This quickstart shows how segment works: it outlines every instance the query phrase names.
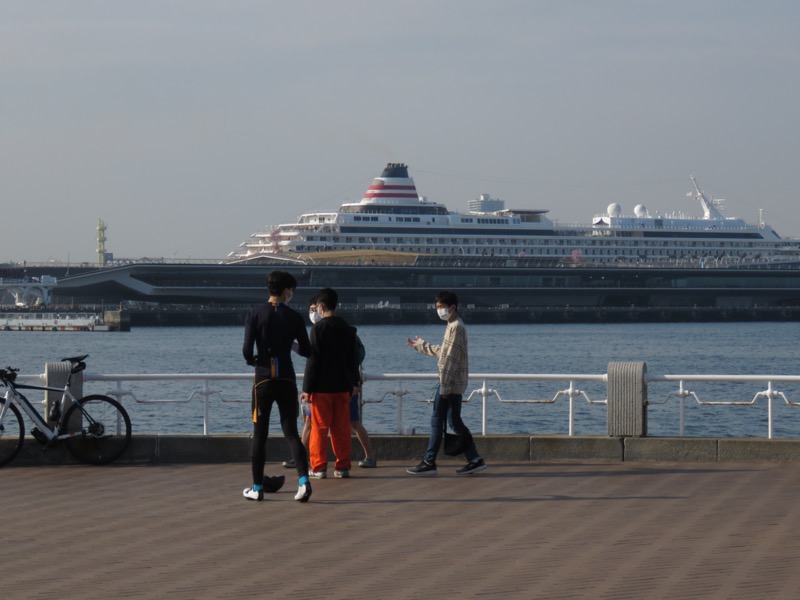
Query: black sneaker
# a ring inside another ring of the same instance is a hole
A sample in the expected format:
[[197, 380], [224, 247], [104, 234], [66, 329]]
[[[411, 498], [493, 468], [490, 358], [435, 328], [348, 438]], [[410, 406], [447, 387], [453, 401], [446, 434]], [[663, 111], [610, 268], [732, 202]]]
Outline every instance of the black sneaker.
[[456, 470], [456, 474], [461, 475], [465, 475], [477, 473], [486, 469], [487, 466], [482, 458], [470, 462], [466, 465]]
[[407, 473], [412, 474], [437, 474], [437, 468], [435, 463], [429, 463], [423, 460], [417, 465], [406, 469]]

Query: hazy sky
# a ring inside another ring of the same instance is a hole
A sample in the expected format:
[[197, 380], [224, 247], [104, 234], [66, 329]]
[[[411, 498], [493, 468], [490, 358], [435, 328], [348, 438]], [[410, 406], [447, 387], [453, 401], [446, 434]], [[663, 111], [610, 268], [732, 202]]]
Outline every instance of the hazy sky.
[[0, 0], [0, 195], [2, 202], [0, 261], [95, 261], [97, 219], [107, 223], [107, 249], [117, 257], [222, 258], [253, 232], [317, 209], [334, 209], [343, 201], [357, 200], [388, 161], [407, 163], [420, 193], [453, 209], [466, 210], [468, 200], [484, 192], [505, 200], [508, 207], [550, 209], [550, 217], [563, 222], [587, 222], [614, 200], [629, 212], [639, 202], [654, 211], [702, 212], [687, 195], [693, 173], [709, 195], [726, 198], [726, 215], [757, 221], [759, 208], [783, 236], [800, 236], [797, 175], [800, 165], [800, 1], [660, 1], [346, 0], [340, 1]]

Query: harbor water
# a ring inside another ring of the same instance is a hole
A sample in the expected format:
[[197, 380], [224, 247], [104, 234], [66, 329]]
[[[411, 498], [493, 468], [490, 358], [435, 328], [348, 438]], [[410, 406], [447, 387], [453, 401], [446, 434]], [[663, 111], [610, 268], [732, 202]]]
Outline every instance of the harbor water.
[[[791, 322], [734, 323], [469, 325], [470, 373], [522, 373], [605, 374], [611, 361], [645, 361], [649, 374], [799, 375], [797, 343], [800, 323]], [[43, 373], [45, 362], [81, 354], [89, 354], [87, 373], [113, 374], [249, 373], [241, 355], [242, 333], [241, 327], [138, 327], [126, 333], [0, 331], [0, 365], [18, 367], [23, 374]], [[131, 415], [134, 433], [203, 434], [203, 397], [189, 397], [203, 382], [124, 382], [122, 401]], [[364, 425], [372, 433], [429, 432], [433, 381], [386, 382], [369, 380], [364, 387]], [[406, 338], [418, 335], [436, 344], [442, 340], [443, 324], [413, 326], [376, 325], [359, 327], [359, 334], [368, 351], [363, 368], [367, 374], [436, 373], [436, 361], [407, 347]], [[767, 401], [761, 397], [750, 406], [704, 406], [689, 398], [686, 405], [685, 435], [696, 437], [767, 437]], [[487, 433], [567, 435], [569, 403], [564, 397], [551, 404], [501, 402], [494, 396], [487, 400]], [[245, 381], [212, 381], [209, 434], [242, 434], [250, 432], [249, 411], [250, 385]], [[649, 436], [676, 436], [679, 432], [679, 400], [669, 395], [678, 392], [678, 383], [651, 383], [649, 390]], [[536, 382], [486, 381], [503, 401], [548, 400], [569, 386], [569, 380]], [[748, 402], [767, 387], [765, 383], [690, 383], [683, 385], [704, 401]], [[604, 435], [606, 431], [606, 407], [575, 399], [575, 435]], [[800, 407], [789, 406], [780, 398], [774, 401], [774, 438], [800, 438]], [[481, 398], [476, 394], [463, 410], [464, 420], [475, 433], [481, 432]], [[594, 401], [606, 398], [605, 384], [578, 381], [575, 385]], [[772, 387], [784, 393], [789, 401], [800, 402], [800, 384], [776, 383]], [[110, 382], [85, 382], [84, 393], [113, 393], [117, 385]], [[408, 391], [403, 400], [402, 423], [398, 423], [397, 397], [390, 393], [400, 387]], [[470, 391], [482, 387], [483, 380], [470, 380]], [[295, 369], [302, 374], [304, 359], [296, 356]], [[277, 417], [273, 415], [273, 431], [277, 431]]]

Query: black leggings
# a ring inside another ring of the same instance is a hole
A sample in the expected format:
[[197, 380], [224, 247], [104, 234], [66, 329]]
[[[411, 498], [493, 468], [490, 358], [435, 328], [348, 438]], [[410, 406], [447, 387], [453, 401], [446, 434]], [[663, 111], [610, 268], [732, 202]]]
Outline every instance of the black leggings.
[[297, 427], [298, 415], [298, 394], [296, 382], [288, 380], [277, 380], [263, 379], [255, 383], [253, 390], [253, 401], [251, 405], [254, 411], [253, 438], [251, 446], [253, 484], [262, 484], [264, 476], [264, 469], [266, 458], [266, 446], [268, 437], [270, 416], [273, 403], [277, 404], [279, 412], [281, 427], [296, 465], [298, 476], [308, 475], [308, 456], [299, 436]]

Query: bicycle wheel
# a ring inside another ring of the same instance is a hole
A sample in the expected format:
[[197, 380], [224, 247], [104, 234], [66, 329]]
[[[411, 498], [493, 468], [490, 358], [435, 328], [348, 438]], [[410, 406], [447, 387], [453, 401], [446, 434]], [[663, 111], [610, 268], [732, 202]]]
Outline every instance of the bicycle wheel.
[[101, 395], [91, 395], [80, 399], [70, 407], [64, 417], [62, 434], [70, 435], [65, 440], [66, 447], [73, 456], [83, 463], [98, 465], [111, 463], [122, 455], [130, 442], [131, 434], [131, 424], [129, 416], [120, 403], [109, 397]]
[[[0, 425], [0, 467], [12, 461], [17, 455], [21, 449], [24, 438], [24, 427], [21, 415], [17, 407], [12, 404], [8, 408]], [[5, 404], [6, 399], [0, 397], [0, 404]]]

